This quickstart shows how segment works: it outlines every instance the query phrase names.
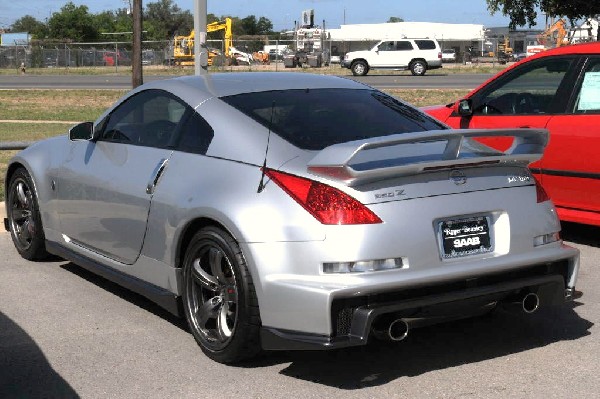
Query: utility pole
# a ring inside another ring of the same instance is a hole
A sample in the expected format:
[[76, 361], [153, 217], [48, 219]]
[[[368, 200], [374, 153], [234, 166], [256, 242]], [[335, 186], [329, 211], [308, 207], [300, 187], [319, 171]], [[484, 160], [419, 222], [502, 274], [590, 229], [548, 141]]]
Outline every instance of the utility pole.
[[132, 87], [135, 88], [143, 84], [142, 59], [142, 51], [141, 47], [142, 37], [142, 0], [133, 0], [133, 8], [132, 12], [133, 16], [133, 42], [132, 65]]
[[208, 62], [208, 53], [206, 45], [207, 8], [207, 0], [195, 0], [194, 24], [195, 36], [194, 42], [195, 66], [195, 76], [203, 75], [207, 74]]

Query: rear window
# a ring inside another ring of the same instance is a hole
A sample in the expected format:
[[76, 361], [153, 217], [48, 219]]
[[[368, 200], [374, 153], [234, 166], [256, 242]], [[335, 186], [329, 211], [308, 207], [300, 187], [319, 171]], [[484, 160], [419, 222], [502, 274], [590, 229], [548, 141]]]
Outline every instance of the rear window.
[[415, 42], [420, 50], [429, 50], [436, 49], [436, 45], [434, 41], [430, 40], [415, 40]]
[[415, 109], [379, 91], [364, 89], [304, 89], [248, 93], [225, 97], [221, 99], [229, 104], [299, 148], [309, 150], [320, 150], [331, 145], [345, 142], [401, 133], [441, 129], [445, 129], [445, 126]]

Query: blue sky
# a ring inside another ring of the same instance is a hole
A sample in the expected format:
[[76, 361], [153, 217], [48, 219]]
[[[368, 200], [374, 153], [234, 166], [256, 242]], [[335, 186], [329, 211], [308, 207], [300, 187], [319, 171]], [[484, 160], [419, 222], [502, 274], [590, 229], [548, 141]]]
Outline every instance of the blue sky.
[[[250, 15], [265, 16], [273, 22], [275, 31], [293, 27], [294, 20], [300, 20], [302, 10], [311, 8], [315, 10], [315, 19], [320, 22], [325, 19], [327, 27], [336, 28], [343, 24], [370, 23], [386, 22], [390, 16], [402, 17], [405, 21], [426, 22], [461, 23], [483, 24], [487, 27], [508, 25], [509, 19], [498, 13], [492, 16], [488, 13], [486, 0], [322, 0], [229, 0], [225, 1], [207, 0], [209, 13], [242, 17]], [[18, 18], [28, 14], [40, 20], [48, 18], [52, 13], [59, 10], [68, 0], [28, 0], [22, 1], [0, 0], [0, 27], [7, 27]], [[77, 5], [86, 4], [93, 13], [105, 10], [113, 10], [124, 7], [128, 0], [72, 0]], [[183, 9], [193, 10], [195, 0], [174, 0]], [[544, 19], [538, 15], [538, 26], [543, 28]], [[143, 0], [143, 4], [150, 2], [150, 0]]]

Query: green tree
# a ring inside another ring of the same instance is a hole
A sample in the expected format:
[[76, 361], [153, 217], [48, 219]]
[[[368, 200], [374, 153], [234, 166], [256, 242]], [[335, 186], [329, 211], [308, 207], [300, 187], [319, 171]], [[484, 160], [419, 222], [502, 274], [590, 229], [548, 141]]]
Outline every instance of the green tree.
[[112, 11], [104, 11], [95, 15], [94, 16], [94, 23], [100, 33], [117, 32], [115, 21], [115, 13]]
[[257, 22], [257, 26], [256, 27], [259, 35], [268, 35], [273, 34], [273, 25], [271, 21], [268, 18], [264, 17], [260, 17]]
[[594, 0], [486, 0], [488, 6], [488, 10], [493, 14], [500, 11], [504, 15], [510, 17], [509, 27], [514, 29], [517, 26], [523, 26], [527, 24], [530, 26], [535, 25], [535, 21], [538, 9], [547, 15], [554, 17], [559, 16], [563, 16], [572, 21], [582, 18], [594, 16], [600, 14], [600, 1]]
[[[242, 20], [238, 17], [228, 16], [232, 21], [232, 31], [234, 38], [246, 34], [244, 29], [243, 27]], [[226, 16], [222, 16], [222, 20], [224, 20]]]
[[45, 38], [48, 34], [48, 28], [46, 24], [38, 20], [34, 17], [30, 15], [25, 15], [14, 22], [11, 26], [11, 31], [16, 32], [27, 32], [35, 39], [41, 39]]
[[61, 8], [60, 12], [53, 13], [48, 21], [49, 37], [53, 39], [63, 40], [68, 39], [77, 42], [87, 42], [96, 41], [99, 37], [99, 33], [94, 21], [94, 16], [88, 12], [88, 6], [75, 6], [73, 2], [68, 2]]
[[100, 33], [125, 32], [132, 32], [132, 16], [127, 13], [127, 9], [123, 8], [115, 11], [104, 11], [94, 15], [94, 21], [97, 28]]
[[393, 16], [388, 19], [387, 23], [391, 23], [404, 22], [403, 18]]
[[151, 40], [160, 40], [171, 39], [175, 34], [188, 35], [193, 28], [193, 16], [190, 11], [184, 11], [170, 0], [159, 0], [156, 2], [147, 4], [144, 15], [144, 29], [148, 31], [146, 37]]
[[232, 18], [232, 22], [234, 33], [237, 35], [268, 35], [273, 33], [273, 24], [268, 18], [264, 17], [257, 18], [255, 15], [250, 15], [246, 17], [241, 19], [237, 18]]
[[241, 28], [242, 28], [245, 35], [258, 35], [257, 20], [257, 19], [255, 15], [249, 15], [241, 20]]
[[129, 13], [127, 8], [123, 8], [118, 10], [114, 14], [114, 22], [115, 32], [128, 32], [133, 31], [133, 16]]

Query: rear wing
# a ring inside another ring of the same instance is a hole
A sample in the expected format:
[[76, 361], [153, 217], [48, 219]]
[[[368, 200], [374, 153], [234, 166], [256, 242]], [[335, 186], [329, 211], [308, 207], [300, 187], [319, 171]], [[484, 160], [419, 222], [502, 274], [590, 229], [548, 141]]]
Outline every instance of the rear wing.
[[[494, 164], [520, 165], [525, 166], [541, 158], [548, 141], [548, 131], [544, 129], [489, 129], [457, 130], [449, 129], [410, 133], [406, 133], [336, 144], [322, 150], [306, 165], [310, 173], [341, 181], [350, 186], [370, 181], [399, 176], [411, 175], [441, 169]], [[480, 143], [475, 143], [469, 139], [480, 137], [513, 137], [513, 145], [504, 152], [494, 150]], [[470, 151], [465, 151], [466, 143], [470, 143]]]

